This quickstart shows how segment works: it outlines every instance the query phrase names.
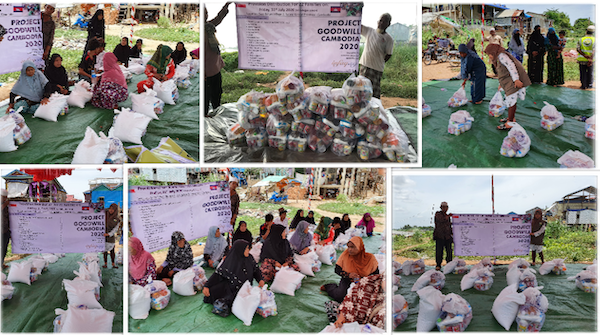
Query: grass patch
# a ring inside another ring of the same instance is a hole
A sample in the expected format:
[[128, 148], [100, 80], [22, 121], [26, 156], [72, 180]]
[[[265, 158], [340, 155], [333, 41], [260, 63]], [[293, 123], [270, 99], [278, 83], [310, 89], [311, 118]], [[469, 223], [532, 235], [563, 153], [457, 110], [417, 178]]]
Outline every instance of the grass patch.
[[151, 28], [147, 28], [136, 31], [134, 35], [144, 38], [161, 41], [176, 42], [182, 41], [183, 42], [190, 42], [199, 43], [200, 36], [199, 32], [181, 27], [164, 28], [156, 27]]
[[317, 208], [323, 210], [336, 213], [343, 214], [347, 213], [351, 215], [362, 215], [368, 212], [374, 217], [380, 217], [384, 216], [385, 210], [385, 206], [368, 206], [360, 203], [352, 202], [343, 203], [335, 202], [330, 203], [322, 204], [317, 206]]

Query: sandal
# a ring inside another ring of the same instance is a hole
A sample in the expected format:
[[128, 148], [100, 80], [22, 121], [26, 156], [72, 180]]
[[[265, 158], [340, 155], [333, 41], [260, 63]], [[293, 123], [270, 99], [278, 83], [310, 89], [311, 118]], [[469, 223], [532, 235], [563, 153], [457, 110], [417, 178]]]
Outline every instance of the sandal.
[[325, 285], [322, 285], [320, 288], [321, 291], [325, 291]]
[[113, 263], [112, 266], [113, 267], [111, 268], [118, 269], [118, 266], [117, 265]]
[[498, 126], [497, 129], [500, 130], [509, 130], [513, 127], [512, 126], [508, 127], [506, 123], [503, 124]]
[[508, 122], [508, 118], [503, 118], [498, 121], [502, 123], [507, 123]]
[[107, 268], [107, 265], [106, 264], [101, 267], [106, 268]]
[[480, 101], [473, 103], [477, 105], [482, 104], [483, 100], [480, 100]]

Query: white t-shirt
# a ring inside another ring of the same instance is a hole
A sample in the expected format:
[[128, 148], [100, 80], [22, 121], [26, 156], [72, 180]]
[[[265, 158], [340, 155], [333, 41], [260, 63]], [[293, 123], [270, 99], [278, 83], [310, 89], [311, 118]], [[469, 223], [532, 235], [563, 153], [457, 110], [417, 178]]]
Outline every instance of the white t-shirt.
[[361, 35], [365, 37], [364, 49], [360, 59], [359, 64], [381, 72], [384, 72], [385, 60], [385, 55], [392, 55], [394, 43], [392, 38], [388, 33], [380, 34], [374, 29], [363, 25], [361, 31]]
[[280, 217], [278, 215], [273, 221], [274, 224], [278, 224], [283, 226], [287, 228], [288, 226], [288, 220], [287, 215], [283, 221], [282, 221]]

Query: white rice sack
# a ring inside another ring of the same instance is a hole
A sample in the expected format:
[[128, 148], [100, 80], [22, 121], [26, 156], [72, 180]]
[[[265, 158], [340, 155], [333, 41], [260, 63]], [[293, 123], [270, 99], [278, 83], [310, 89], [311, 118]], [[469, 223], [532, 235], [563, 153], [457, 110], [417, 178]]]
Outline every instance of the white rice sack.
[[10, 270], [8, 275], [7, 280], [12, 283], [20, 282], [31, 286], [30, 275], [32, 264], [28, 261], [18, 262], [18, 263], [14, 261], [10, 263]]
[[94, 292], [98, 286], [96, 282], [85, 280], [73, 280], [63, 279], [64, 288], [67, 292], [68, 303], [75, 306], [84, 305], [91, 309], [102, 309], [102, 307], [96, 299]]
[[319, 260], [324, 264], [331, 265], [335, 262], [337, 255], [336, 251], [333, 245], [326, 245], [324, 246], [317, 246], [316, 250], [315, 250], [318, 256], [319, 256]]
[[151, 89], [147, 89], [146, 91], [140, 94], [130, 93], [130, 97], [132, 101], [132, 105], [131, 110], [134, 112], [140, 113], [149, 117], [156, 120], [160, 119], [156, 115], [162, 113], [164, 102], [157, 97], [157, 93]]
[[128, 71], [133, 74], [140, 75], [138, 74], [143, 74], [145, 70], [145, 66], [136, 63], [130, 62], [129, 64]]
[[173, 277], [173, 292], [183, 296], [189, 296], [197, 294], [194, 289], [193, 282], [195, 274], [192, 268], [190, 268], [185, 270], [177, 272]]
[[478, 271], [479, 270], [485, 270], [485, 268], [481, 267], [473, 267], [469, 273], [465, 274], [461, 280], [461, 291], [464, 291], [473, 287], [475, 282], [479, 276]]
[[48, 102], [44, 105], [40, 104], [40, 105], [34, 114], [34, 118], [41, 118], [48, 121], [57, 122], [57, 118], [59, 114], [64, 113], [68, 110], [68, 106], [67, 102], [68, 96], [60, 94], [55, 92], [50, 97]]
[[271, 291], [276, 293], [280, 293], [292, 296], [296, 295], [295, 294], [295, 290], [300, 287], [302, 279], [304, 279], [305, 275], [292, 269], [288, 267], [283, 267], [276, 273], [275, 277], [271, 286]]
[[59, 257], [53, 254], [49, 254], [46, 253], [42, 254], [42, 257], [50, 263], [56, 263], [54, 262], [58, 261]]
[[98, 136], [92, 128], [88, 126], [86, 129], [85, 135], [82, 141], [78, 145], [73, 157], [72, 164], [103, 164], [109, 150], [109, 141]]
[[9, 152], [17, 150], [18, 147], [15, 145], [14, 134], [14, 130], [17, 126], [15, 120], [12, 118], [6, 118], [0, 122], [0, 152]]
[[35, 274], [39, 275], [41, 274], [43, 270], [47, 265], [48, 264], [46, 260], [40, 257], [41, 258], [35, 258], [33, 257], [29, 259], [32, 264], [32, 268], [35, 268], [36, 270]]
[[162, 82], [153, 77], [154, 83], [153, 90], [157, 92], [157, 97], [167, 104], [171, 105], [175, 105], [178, 98], [178, 89], [174, 80], [172, 79]]
[[518, 284], [520, 275], [521, 275], [521, 269], [517, 267], [513, 267], [507, 271], [506, 277], [507, 281], [507, 285], [509, 285]]
[[530, 267], [530, 263], [524, 259], [520, 258], [514, 261], [509, 264], [508, 269], [512, 269], [513, 267], [517, 267], [523, 269], [528, 268]]
[[262, 249], [263, 243], [261, 242], [259, 242], [255, 244], [254, 245], [250, 251], [250, 255], [254, 257], [256, 263], [258, 263], [260, 259], [260, 254]]
[[123, 142], [129, 142], [137, 144], [142, 144], [141, 137], [145, 134], [147, 126], [152, 119], [145, 115], [138, 113], [131, 112], [128, 108], [123, 108], [122, 111], [114, 110], [118, 114], [115, 118], [111, 130], [113, 135], [118, 138]]
[[93, 95], [92, 89], [90, 83], [84, 80], [81, 80], [75, 84], [73, 91], [69, 95], [67, 99], [67, 103], [69, 106], [73, 106], [81, 108], [84, 108], [86, 103], [90, 101]]
[[115, 313], [101, 308], [99, 309], [80, 309], [73, 305], [69, 305], [67, 311], [60, 309], [55, 309], [56, 314], [61, 315], [62, 327], [61, 332], [68, 333], [87, 333], [91, 332], [110, 333], [113, 331], [113, 322]]
[[405, 275], [406, 276], [411, 274], [411, 269], [413, 262], [414, 261], [408, 260], [402, 264], [402, 269], [403, 275]]
[[252, 322], [252, 319], [260, 303], [261, 295], [261, 288], [257, 287], [252, 287], [247, 280], [242, 286], [238, 292], [234, 300], [231, 308], [231, 312], [247, 326], [250, 326]]
[[411, 291], [416, 292], [430, 284], [432, 279], [432, 275], [437, 274], [438, 279], [440, 278], [445, 281], [445, 277], [444, 274], [439, 271], [434, 270], [436, 269], [432, 269], [425, 272], [417, 279], [412, 288]]
[[141, 286], [137, 285], [129, 284], [129, 315], [134, 319], [145, 319], [148, 317], [151, 306], [151, 296], [149, 292]]
[[312, 266], [315, 260], [316, 256], [318, 260], [318, 257], [314, 251], [312, 251], [303, 255], [295, 254], [294, 255], [294, 261], [299, 268], [300, 268], [300, 272], [305, 275], [313, 277], [315, 276]]
[[436, 327], [436, 322], [441, 310], [442, 304], [444, 300], [444, 295], [438, 290], [431, 286], [427, 286], [416, 292], [419, 296], [419, 310], [416, 329], [417, 332], [428, 332]]
[[526, 299], [525, 294], [517, 292], [517, 284], [512, 284], [503, 289], [494, 301], [492, 308], [492, 312], [499, 324], [507, 330], [509, 330], [512, 323], [514, 322], [518, 312], [519, 306], [525, 303]]
[[457, 266], [458, 264], [459, 259], [457, 258], [454, 259], [446, 264], [443, 268], [443, 274], [448, 274], [452, 273]]
[[558, 272], [562, 272], [563, 274], [566, 270], [566, 267], [564, 263], [564, 259], [555, 259], [553, 260], [545, 263], [541, 265], [538, 271], [541, 275], [546, 275], [550, 273], [556, 268], [557, 268]]

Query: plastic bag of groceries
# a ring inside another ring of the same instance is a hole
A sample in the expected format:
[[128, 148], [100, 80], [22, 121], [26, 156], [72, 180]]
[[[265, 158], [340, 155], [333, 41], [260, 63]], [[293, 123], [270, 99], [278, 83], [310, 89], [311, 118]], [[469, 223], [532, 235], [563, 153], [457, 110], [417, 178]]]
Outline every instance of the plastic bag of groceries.
[[512, 127], [507, 135], [504, 139], [502, 144], [500, 154], [506, 157], [523, 157], [527, 154], [530, 149], [531, 141], [524, 128], [514, 121], [513, 123], [509, 123]]
[[454, 293], [446, 295], [442, 303], [441, 311], [436, 322], [436, 324], [440, 332], [462, 332], [467, 328], [472, 318], [472, 309], [469, 303], [465, 299]]
[[452, 96], [448, 101], [448, 106], [451, 107], [459, 107], [464, 105], [468, 103], [468, 99], [466, 93], [465, 88], [461, 86]]
[[315, 131], [308, 135], [308, 146], [311, 150], [320, 152], [322, 153], [326, 151], [333, 142], [333, 137], [329, 136], [326, 134], [319, 131]]
[[365, 161], [378, 158], [383, 153], [383, 149], [381, 143], [370, 143], [363, 140], [358, 142], [357, 149], [359, 156], [361, 160]]
[[407, 136], [403, 131], [399, 130], [392, 130], [387, 132], [381, 141], [383, 146], [383, 152], [390, 161], [395, 162], [401, 163], [405, 162], [406, 156], [409, 151], [409, 140]]
[[356, 140], [348, 139], [343, 138], [340, 134], [336, 134], [336, 136], [333, 141], [331, 148], [332, 151], [335, 155], [340, 156], [346, 156], [350, 155], [353, 151], [356, 145]]
[[554, 260], [546, 262], [539, 267], [538, 272], [542, 275], [546, 275], [552, 273], [556, 275], [561, 275], [566, 273], [566, 267], [564, 263], [564, 259], [554, 259]]
[[585, 124], [585, 136], [586, 138], [595, 139], [595, 115], [592, 116], [586, 119]]
[[295, 76], [294, 71], [292, 73], [277, 83], [276, 88], [276, 92], [282, 102], [285, 101], [287, 109], [290, 110], [294, 109], [300, 102], [304, 97], [304, 84], [301, 78]]
[[504, 112], [506, 108], [504, 105], [504, 100], [502, 94], [500, 90], [498, 90], [495, 94], [491, 100], [489, 104], [489, 115], [495, 117], [499, 117], [504, 114]]
[[346, 101], [349, 106], [361, 104], [359, 103], [363, 102], [367, 102], [371, 100], [373, 93], [373, 87], [371, 81], [367, 78], [363, 76], [359, 75], [358, 77], [353, 74], [348, 77], [348, 78], [344, 83], [342, 87], [346, 96]]
[[515, 320], [517, 324], [517, 332], [539, 332], [544, 324], [545, 316], [549, 306], [547, 298], [536, 288], [531, 287], [524, 290], [523, 293], [525, 296], [525, 304], [520, 306]]
[[147, 284], [144, 288], [150, 293], [151, 299], [151, 308], [157, 310], [161, 310], [165, 308], [168, 304], [170, 300], [170, 295], [171, 297], [170, 291], [167, 287], [166, 283], [160, 280], [157, 280]]
[[587, 168], [591, 169], [594, 168], [594, 161], [586, 155], [578, 151], [568, 150], [564, 155], [560, 157], [557, 161], [561, 166], [561, 168]]
[[311, 87], [306, 90], [310, 95], [310, 101], [308, 107], [310, 111], [316, 114], [324, 117], [329, 114], [329, 105], [331, 98], [331, 87], [325, 86], [314, 86], [316, 87]]
[[430, 115], [431, 115], [432, 109], [430, 108], [432, 107], [425, 103], [425, 101], [423, 97], [422, 100], [422, 118], [424, 118]]
[[250, 150], [251, 149], [257, 149], [265, 147], [267, 144], [267, 139], [268, 137], [265, 129], [248, 129], [246, 132], [246, 142]]
[[269, 94], [265, 99], [265, 105], [269, 114], [275, 115], [279, 115], [283, 116], [288, 114], [288, 111], [285, 98], [281, 99], [278, 94]]
[[393, 324], [394, 328], [398, 327], [402, 323], [405, 321], [408, 315], [408, 311], [409, 307], [408, 303], [404, 297], [399, 294], [393, 295]]
[[331, 89], [331, 99], [330, 103], [333, 115], [334, 118], [338, 120], [345, 120], [351, 122], [354, 118], [354, 116], [350, 109], [351, 107], [347, 102], [343, 89], [339, 88]]
[[564, 123], [564, 118], [562, 114], [557, 110], [555, 106], [548, 103], [548, 102], [544, 101], [545, 106], [542, 109], [540, 113], [541, 117], [541, 122], [540, 120], [541, 127], [549, 131], [553, 130], [560, 126]]
[[298, 132], [293, 132], [288, 135], [288, 137], [287, 148], [292, 151], [301, 152], [305, 152], [305, 151], [307, 147], [308, 140], [308, 136]]
[[284, 151], [286, 149], [287, 143], [287, 139], [288, 135], [284, 135], [282, 136], [268, 136], [268, 141], [269, 147], [276, 148], [280, 151]]
[[236, 122], [231, 126], [227, 128], [226, 136], [229, 144], [235, 146], [241, 146], [246, 143], [246, 137], [245, 130], [244, 128], [240, 126], [240, 124]]
[[459, 111], [452, 113], [449, 120], [448, 129], [448, 133], [456, 135], [459, 135], [471, 129], [472, 123], [475, 119], [465, 110], [459, 110]]

